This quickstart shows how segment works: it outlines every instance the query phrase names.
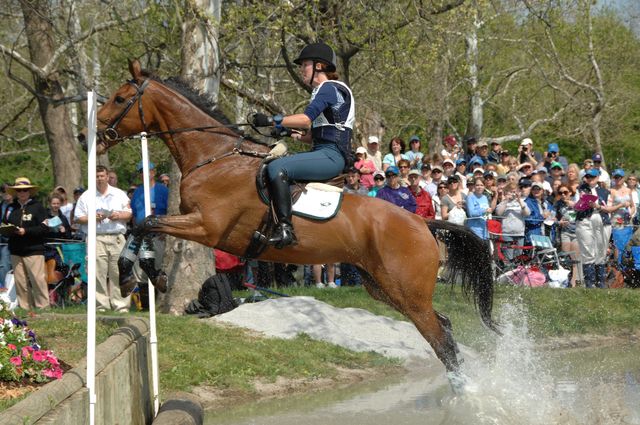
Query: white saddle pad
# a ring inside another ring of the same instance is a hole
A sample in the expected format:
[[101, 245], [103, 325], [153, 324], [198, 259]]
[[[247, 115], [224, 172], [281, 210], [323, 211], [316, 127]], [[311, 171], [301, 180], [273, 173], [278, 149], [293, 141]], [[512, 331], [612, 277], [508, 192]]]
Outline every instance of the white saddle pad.
[[331, 186], [325, 185], [320, 185], [327, 190], [318, 189], [318, 185], [306, 185], [306, 192], [303, 192], [297, 201], [293, 206], [293, 212], [297, 215], [317, 219], [325, 220], [333, 217], [337, 212], [341, 203], [343, 194], [341, 190]]

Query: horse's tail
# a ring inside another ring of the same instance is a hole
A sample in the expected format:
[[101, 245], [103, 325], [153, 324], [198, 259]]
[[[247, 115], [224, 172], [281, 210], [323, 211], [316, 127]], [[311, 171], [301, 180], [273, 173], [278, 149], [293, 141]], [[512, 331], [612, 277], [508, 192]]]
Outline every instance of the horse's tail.
[[474, 303], [480, 314], [482, 321], [492, 330], [499, 333], [496, 324], [492, 319], [493, 295], [493, 282], [492, 259], [489, 245], [468, 228], [445, 221], [437, 220], [426, 220], [427, 225], [436, 238], [444, 243], [447, 249], [448, 257], [445, 264], [448, 279], [452, 282], [461, 282], [463, 294], [470, 296], [470, 290], [473, 294]]

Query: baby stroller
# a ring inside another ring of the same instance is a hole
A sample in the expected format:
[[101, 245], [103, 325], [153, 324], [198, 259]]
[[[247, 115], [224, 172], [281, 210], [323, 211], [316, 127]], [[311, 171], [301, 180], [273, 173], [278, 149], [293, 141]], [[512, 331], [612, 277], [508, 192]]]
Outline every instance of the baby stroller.
[[63, 308], [67, 305], [72, 304], [79, 304], [85, 301], [86, 288], [86, 284], [81, 280], [81, 263], [76, 263], [72, 262], [66, 263], [63, 260], [62, 250], [58, 247], [48, 246], [45, 252], [45, 260], [47, 275], [47, 283], [49, 287], [49, 298], [51, 306]]

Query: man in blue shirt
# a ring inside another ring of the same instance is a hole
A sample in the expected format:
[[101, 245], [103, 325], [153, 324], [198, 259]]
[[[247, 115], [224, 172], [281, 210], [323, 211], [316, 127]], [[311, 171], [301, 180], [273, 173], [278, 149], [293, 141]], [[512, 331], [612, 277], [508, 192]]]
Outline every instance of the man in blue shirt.
[[394, 166], [389, 166], [385, 172], [387, 183], [385, 187], [379, 190], [376, 196], [378, 198], [383, 199], [411, 212], [415, 213], [417, 206], [414, 196], [411, 193], [408, 188], [400, 186], [399, 172], [398, 168]]
[[[151, 204], [151, 215], [166, 215], [168, 207], [168, 188], [163, 184], [157, 184], [155, 177], [155, 165], [149, 161], [149, 180]], [[133, 221], [135, 225], [139, 225], [144, 221], [145, 213], [144, 185], [140, 184], [135, 190], [131, 200], [131, 205], [133, 216]], [[137, 166], [137, 170], [142, 179], [143, 165], [141, 160]]]

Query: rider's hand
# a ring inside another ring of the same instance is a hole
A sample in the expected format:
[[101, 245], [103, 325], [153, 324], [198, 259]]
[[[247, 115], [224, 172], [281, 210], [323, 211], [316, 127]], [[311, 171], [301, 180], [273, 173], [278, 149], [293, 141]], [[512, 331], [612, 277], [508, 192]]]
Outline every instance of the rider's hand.
[[256, 113], [251, 116], [251, 124], [252, 124], [257, 127], [265, 127], [272, 126], [273, 124], [273, 118], [262, 113]]
[[287, 153], [287, 146], [285, 142], [281, 141], [280, 141], [273, 145], [273, 146], [269, 153], [267, 158], [272, 159], [270, 158], [275, 158], [283, 156]]

